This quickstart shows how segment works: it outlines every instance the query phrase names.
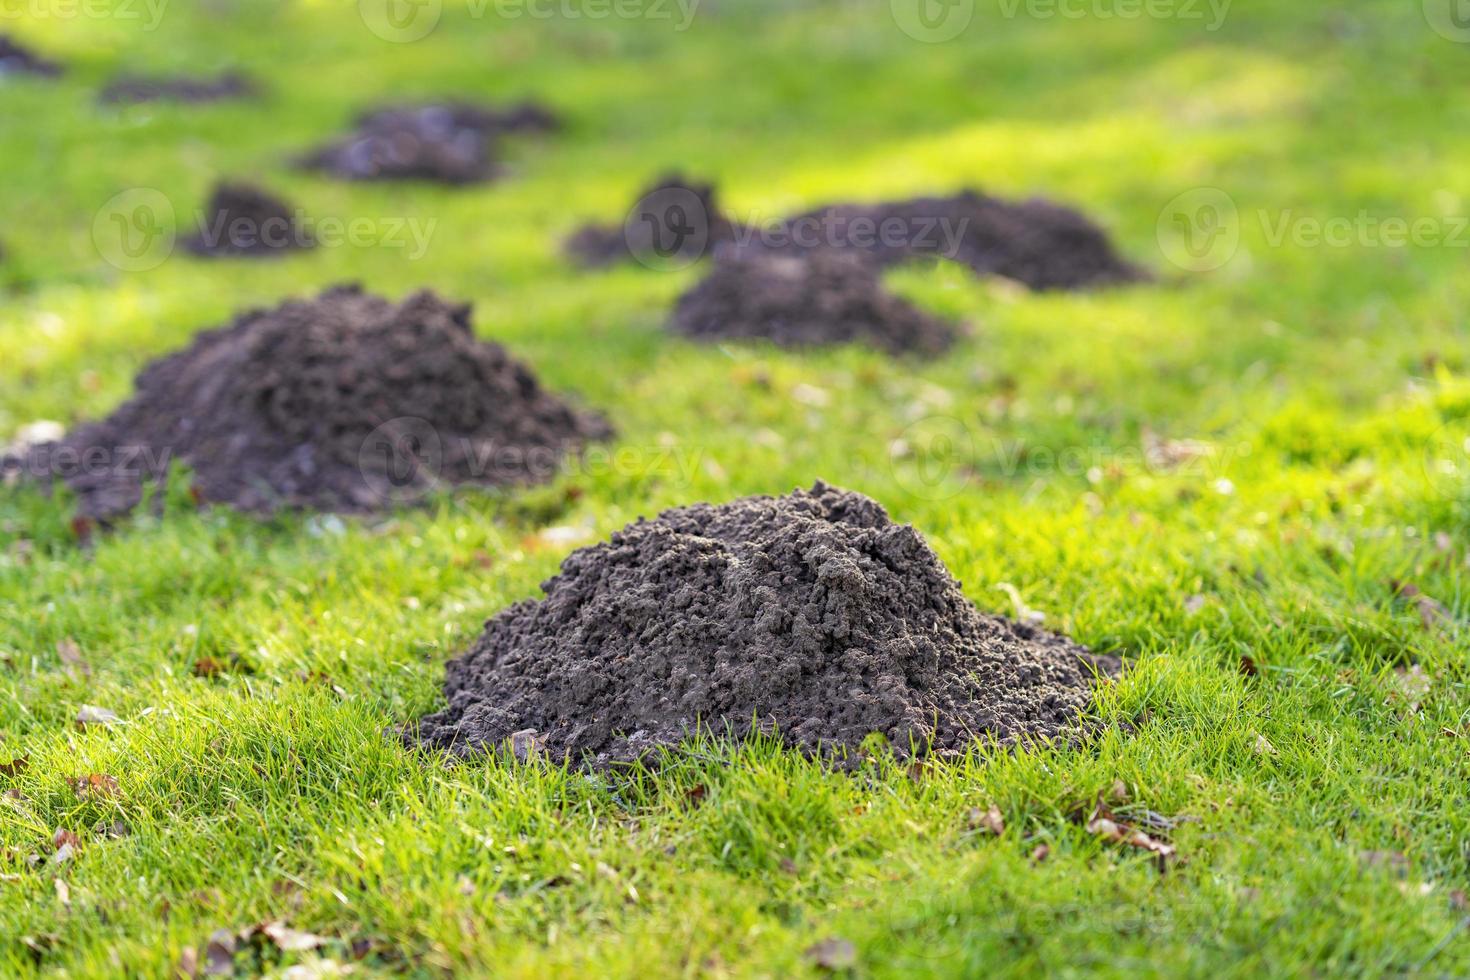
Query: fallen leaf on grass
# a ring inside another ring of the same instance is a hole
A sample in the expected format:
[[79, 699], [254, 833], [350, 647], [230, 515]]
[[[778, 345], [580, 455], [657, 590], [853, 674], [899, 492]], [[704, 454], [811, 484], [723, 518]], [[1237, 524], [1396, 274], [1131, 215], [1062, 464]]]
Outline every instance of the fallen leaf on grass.
[[29, 764], [29, 756], [20, 756], [7, 763], [0, 763], [0, 776], [12, 777], [17, 776], [25, 772]]
[[970, 809], [967, 816], [967, 822], [970, 830], [983, 830], [996, 836], [1003, 835], [1005, 827], [1004, 819], [1000, 810], [993, 804], [984, 809], [976, 807]]
[[69, 846], [74, 848], [80, 848], [82, 844], [82, 839], [72, 831], [60, 828], [54, 833], [52, 842], [53, 848], [59, 851], [62, 847]]
[[821, 941], [807, 948], [803, 955], [807, 960], [820, 969], [834, 971], [850, 969], [856, 966], [857, 962], [856, 948], [850, 941], [836, 936]]
[[1400, 597], [1411, 602], [1417, 610], [1423, 627], [1428, 630], [1440, 623], [1452, 621], [1453, 617], [1449, 609], [1442, 603], [1425, 593], [1413, 583], [1391, 580], [1389, 584], [1392, 590]]
[[1036, 846], [1032, 851], [1030, 855], [1030, 860], [1032, 864], [1039, 864], [1047, 860], [1050, 854], [1050, 849], [1049, 845], [1043, 843]]
[[1255, 754], [1265, 756], [1273, 756], [1277, 755], [1277, 751], [1273, 744], [1263, 735], [1257, 733], [1252, 749]]
[[198, 975], [199, 963], [197, 950], [193, 947], [184, 947], [181, 951], [180, 958], [175, 968], [175, 980], [192, 980]]
[[1395, 669], [1394, 697], [1406, 704], [1408, 711], [1412, 714], [1418, 712], [1433, 683], [1433, 677], [1426, 673], [1419, 664], [1414, 664], [1407, 668], [1399, 668]]
[[56, 647], [58, 655], [68, 674], [74, 680], [90, 678], [91, 674], [91, 667], [85, 660], [78, 645], [74, 640], [67, 638], [57, 642]]
[[285, 952], [302, 952], [316, 949], [326, 944], [329, 940], [321, 936], [288, 928], [281, 922], [272, 922], [261, 926], [258, 931], [272, 942], [277, 948]]
[[76, 722], [79, 727], [84, 728], [89, 725], [101, 725], [109, 728], [120, 720], [112, 710], [90, 705], [83, 705], [77, 714]]
[[119, 785], [115, 777], [107, 774], [99, 774], [95, 773], [69, 781], [78, 798], [85, 800], [90, 799], [102, 799], [116, 797], [119, 793]]
[[58, 902], [66, 909], [70, 911], [71, 903], [71, 896], [69, 887], [65, 880], [59, 877], [54, 880], [54, 886]]
[[231, 976], [234, 972], [234, 955], [236, 947], [236, 937], [228, 930], [220, 929], [212, 934], [206, 947], [204, 975], [209, 976]]
[[1196, 614], [1202, 610], [1206, 605], [1207, 601], [1205, 596], [1201, 594], [1194, 594], [1185, 599], [1183, 606], [1184, 610], [1191, 615]]
[[1171, 857], [1177, 852], [1173, 846], [1150, 836], [1142, 831], [1128, 825], [1119, 823], [1109, 817], [1099, 816], [1088, 822], [1085, 829], [1109, 842], [1121, 844], [1153, 853], [1164, 859]]

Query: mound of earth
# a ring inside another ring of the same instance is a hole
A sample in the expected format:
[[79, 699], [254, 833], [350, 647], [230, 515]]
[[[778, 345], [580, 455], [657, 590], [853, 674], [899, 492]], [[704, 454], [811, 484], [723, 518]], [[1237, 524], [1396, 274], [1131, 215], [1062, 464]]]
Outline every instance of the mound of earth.
[[565, 250], [572, 259], [585, 266], [604, 266], [632, 259], [646, 265], [687, 265], [711, 253], [715, 248], [736, 238], [736, 227], [718, 208], [713, 184], [690, 181], [679, 174], [668, 174], [640, 193], [623, 224], [616, 225], [590, 224], [579, 229], [566, 240]]
[[122, 76], [106, 86], [99, 95], [99, 101], [108, 104], [126, 104], [168, 101], [199, 104], [251, 97], [257, 93], [257, 86], [250, 78], [239, 72], [227, 72], [213, 77], [199, 76]]
[[200, 228], [183, 242], [185, 248], [192, 253], [204, 257], [265, 257], [281, 255], [293, 250], [311, 248], [316, 244], [297, 221], [297, 211], [287, 202], [252, 184], [236, 182], [222, 182], [216, 186], [200, 219]]
[[150, 363], [137, 377], [135, 396], [103, 421], [85, 426], [59, 442], [35, 446], [9, 465], [39, 478], [61, 478], [78, 494], [82, 516], [107, 518], [137, 506], [144, 488], [177, 459], [193, 467], [196, 497], [258, 513], [297, 507], [352, 513], [416, 501], [436, 487], [459, 484], [498, 485], [541, 481], [555, 475], [565, 454], [612, 433], [603, 417], [576, 409], [541, 387], [532, 372], [496, 344], [475, 339], [469, 306], [451, 304], [424, 290], [397, 304], [345, 285], [313, 298], [240, 314], [230, 325], [201, 334], [188, 348]]
[[859, 256], [827, 249], [796, 255], [736, 249], [718, 256], [708, 276], [679, 298], [670, 322], [674, 331], [702, 340], [763, 339], [788, 347], [861, 342], [895, 354], [937, 355], [953, 344], [958, 329], [884, 289], [878, 270]]
[[818, 483], [809, 491], [677, 509], [627, 526], [604, 543], [572, 552], [538, 600], [520, 602], [491, 619], [473, 648], [447, 667], [447, 709], [421, 720], [410, 741], [464, 755], [490, 747], [539, 748], [552, 758], [601, 765], [629, 761], [700, 728], [741, 738], [754, 727], [775, 728], [790, 746], [840, 760], [872, 733], [882, 734], [897, 752], [962, 750], [984, 738], [1006, 743], [1069, 733], [1088, 702], [1100, 659], [1059, 636], [978, 612], [921, 536], [911, 526], [894, 524], [880, 505], [867, 497]]
[[301, 166], [351, 180], [430, 180], [453, 184], [473, 183], [486, 180], [495, 174], [495, 139], [505, 133], [555, 130], [560, 124], [554, 113], [531, 102], [500, 109], [457, 103], [418, 106], [386, 106], [367, 112], [358, 118], [355, 132], [341, 140], [330, 143], [301, 158]]
[[923, 256], [939, 256], [963, 263], [980, 274], [1004, 276], [1038, 290], [1077, 289], [1143, 280], [1146, 273], [1118, 255], [1102, 228], [1076, 210], [1041, 199], [1010, 203], [969, 190], [951, 197], [926, 197], [874, 204], [843, 203], [822, 208], [784, 220], [776, 233], [753, 238], [759, 247], [795, 252], [834, 248], [858, 251], [885, 265]]
[[51, 77], [60, 76], [63, 72], [62, 65], [46, 59], [25, 48], [8, 35], [0, 34], [0, 76], [8, 73], [27, 74]]

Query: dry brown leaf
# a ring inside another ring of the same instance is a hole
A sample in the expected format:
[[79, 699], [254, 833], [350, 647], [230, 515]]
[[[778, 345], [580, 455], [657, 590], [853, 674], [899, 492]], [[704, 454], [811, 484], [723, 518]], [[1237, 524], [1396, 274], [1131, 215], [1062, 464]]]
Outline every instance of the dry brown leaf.
[[1255, 754], [1265, 756], [1273, 756], [1277, 755], [1277, 751], [1273, 744], [1263, 735], [1257, 733], [1252, 749]]
[[78, 645], [71, 638], [66, 638], [57, 642], [56, 647], [60, 660], [73, 680], [91, 678], [91, 668], [84, 658]]
[[7, 763], [0, 763], [0, 776], [12, 777], [17, 776], [25, 772], [29, 764], [29, 756], [20, 756]]
[[857, 965], [857, 955], [855, 946], [848, 940], [838, 937], [833, 937], [823, 940], [807, 948], [803, 955], [807, 960], [820, 969], [831, 971], [851, 969]]
[[101, 725], [105, 727], [110, 727], [118, 722], [119, 718], [115, 713], [108, 709], [90, 705], [83, 705], [79, 711], [76, 720], [77, 725], [82, 728], [92, 725]]
[[1207, 601], [1205, 596], [1201, 594], [1194, 594], [1185, 599], [1183, 606], [1184, 610], [1191, 615], [1196, 614], [1202, 610], [1206, 605]]
[[1424, 699], [1428, 694], [1433, 684], [1433, 677], [1426, 673], [1420, 665], [1416, 663], [1407, 668], [1399, 668], [1395, 669], [1394, 696], [1406, 705], [1410, 713], [1418, 712]]
[[1108, 841], [1147, 851], [1158, 856], [1161, 866], [1171, 857], [1177, 852], [1172, 845], [1152, 837], [1142, 831], [1128, 825], [1119, 823], [1107, 816], [1096, 816], [1086, 824], [1086, 830]]
[[1030, 855], [1030, 860], [1033, 865], [1042, 863], [1050, 856], [1050, 848], [1048, 844], [1043, 843], [1037, 845], [1032, 851]]
[[193, 946], [182, 948], [179, 961], [175, 968], [175, 980], [193, 980], [198, 975], [199, 967], [199, 960], [197, 951]]
[[970, 830], [982, 830], [998, 837], [1004, 833], [1005, 825], [1003, 815], [995, 805], [991, 804], [985, 810], [978, 807], [971, 808], [968, 812], [967, 821]]
[[74, 791], [80, 799], [102, 799], [116, 797], [119, 793], [119, 785], [115, 777], [107, 774], [100, 774], [94, 773], [70, 781]]
[[285, 952], [302, 952], [316, 949], [326, 944], [330, 940], [311, 933], [291, 929], [279, 922], [272, 922], [261, 926], [259, 931], [278, 948]]
[[64, 847], [70, 847], [74, 850], [79, 849], [82, 845], [82, 840], [77, 834], [69, 830], [60, 827], [53, 835], [52, 844], [53, 848], [58, 851]]
[[1425, 593], [1413, 583], [1391, 580], [1389, 585], [1397, 595], [1413, 604], [1418, 612], [1422, 626], [1426, 629], [1431, 629], [1440, 623], [1452, 621], [1450, 610], [1443, 604]]
[[212, 934], [206, 947], [204, 972], [206, 976], [232, 976], [234, 972], [234, 955], [236, 947], [236, 938], [229, 930], [219, 929]]

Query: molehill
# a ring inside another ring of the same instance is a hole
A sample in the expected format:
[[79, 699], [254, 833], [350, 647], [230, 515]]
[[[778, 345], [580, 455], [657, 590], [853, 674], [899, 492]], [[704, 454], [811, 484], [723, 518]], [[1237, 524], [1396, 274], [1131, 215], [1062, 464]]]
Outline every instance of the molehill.
[[18, 43], [10, 35], [0, 34], [0, 76], [7, 73], [26, 74], [53, 77], [61, 75], [64, 71], [60, 64], [44, 58]]
[[148, 364], [136, 379], [136, 395], [104, 420], [81, 427], [60, 442], [32, 446], [6, 466], [41, 479], [61, 479], [78, 495], [81, 516], [106, 519], [136, 507], [146, 484], [159, 478], [174, 459], [192, 466], [195, 496], [255, 513], [298, 507], [343, 512], [373, 511], [416, 501], [441, 486], [525, 484], [553, 477], [565, 455], [612, 433], [603, 417], [576, 408], [542, 388], [533, 373], [498, 345], [474, 338], [470, 310], [423, 290], [396, 304], [350, 285], [330, 289], [318, 297], [240, 314], [231, 324], [199, 335], [189, 347]]
[[300, 159], [301, 166], [350, 180], [427, 180], [453, 184], [475, 183], [489, 179], [496, 173], [495, 142], [503, 134], [556, 130], [561, 125], [553, 112], [537, 104], [527, 102], [502, 109], [454, 102], [416, 106], [382, 106], [358, 117], [355, 131], [346, 138], [326, 144]]
[[736, 226], [719, 210], [713, 184], [690, 180], [681, 174], [673, 173], [664, 176], [642, 191], [622, 224], [587, 224], [575, 231], [564, 244], [567, 255], [580, 264], [591, 267], [604, 266], [633, 259], [647, 265], [690, 264], [736, 238]]
[[520, 602], [491, 619], [472, 649], [447, 667], [447, 707], [405, 734], [410, 743], [462, 754], [506, 746], [599, 767], [633, 760], [698, 728], [741, 738], [755, 726], [776, 730], [790, 746], [843, 764], [871, 733], [879, 733], [898, 753], [959, 751], [984, 740], [1006, 743], [1065, 735], [1076, 730], [1103, 661], [1058, 635], [978, 612], [914, 528], [893, 523], [880, 505], [863, 495], [818, 483], [809, 491], [682, 508], [629, 525], [603, 543], [573, 552], [543, 588], [545, 598]]
[[972, 190], [948, 197], [926, 197], [872, 204], [840, 203], [785, 219], [775, 233], [754, 237], [757, 247], [799, 252], [835, 248], [858, 251], [884, 266], [919, 257], [943, 257], [965, 264], [979, 274], [1003, 276], [1038, 290], [1082, 289], [1147, 279], [1146, 273], [1117, 254], [1105, 231], [1075, 209], [1038, 198], [1017, 202], [1003, 201]]
[[165, 101], [200, 104], [246, 98], [257, 94], [258, 88], [251, 78], [239, 72], [225, 72], [215, 76], [158, 76], [130, 75], [117, 78], [99, 93], [99, 101], [105, 104], [129, 104]]
[[700, 340], [763, 339], [788, 347], [862, 342], [894, 354], [938, 355], [952, 345], [958, 333], [957, 328], [885, 290], [877, 270], [859, 256], [830, 250], [798, 255], [732, 250], [718, 255], [708, 275], [679, 298], [669, 324], [675, 331]]
[[266, 257], [283, 255], [290, 251], [314, 247], [314, 241], [297, 223], [295, 211], [290, 204], [258, 186], [241, 182], [222, 182], [215, 187], [201, 217], [199, 228], [182, 243], [187, 250], [202, 257]]

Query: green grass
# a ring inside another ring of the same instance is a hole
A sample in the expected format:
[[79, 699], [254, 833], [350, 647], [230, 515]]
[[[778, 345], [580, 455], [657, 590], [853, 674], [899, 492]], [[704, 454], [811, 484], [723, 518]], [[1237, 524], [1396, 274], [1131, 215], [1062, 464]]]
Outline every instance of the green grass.
[[[0, 975], [163, 976], [212, 934], [279, 920], [327, 939], [314, 953], [243, 948], [242, 972], [330, 960], [363, 973], [549, 975], [790, 975], [819, 970], [802, 951], [833, 936], [854, 944], [857, 974], [1353, 975], [1470, 974], [1470, 670], [1465, 437], [1470, 436], [1467, 247], [1272, 242], [1279, 218], [1425, 217], [1449, 235], [1470, 191], [1470, 106], [1459, 96], [1469, 49], [1430, 31], [1415, 2], [1368, 0], [1345, 6], [1236, 0], [1218, 31], [1192, 19], [1042, 18], [987, 0], [959, 40], [924, 45], [897, 30], [885, 2], [705, 3], [686, 32], [663, 20], [475, 17], [455, 3], [427, 40], [389, 45], [367, 32], [350, 2], [169, 5], [154, 32], [131, 20], [39, 16], [0, 23], [74, 68], [61, 83], [3, 82], [4, 261], [0, 274], [0, 443], [38, 418], [71, 424], [109, 411], [141, 365], [236, 311], [353, 278], [394, 297], [424, 285], [476, 303], [478, 328], [615, 418], [622, 454], [527, 494], [464, 493], [385, 520], [250, 519], [171, 497], [165, 510], [78, 544], [66, 499], [13, 490], [0, 497], [0, 760], [29, 758], [0, 799]], [[582, 527], [589, 540], [666, 506], [804, 486], [819, 478], [865, 491], [923, 531], [983, 609], [1012, 612], [1004, 582], [1057, 627], [1133, 666], [1097, 703], [1103, 733], [1083, 746], [991, 753], [916, 773], [879, 763], [856, 775], [833, 774], [767, 744], [693, 746], [656, 773], [610, 782], [492, 760], [452, 766], [408, 752], [384, 732], [437, 707], [444, 663], [508, 602], [531, 596], [571, 546], [545, 527]], [[800, 353], [688, 345], [660, 329], [669, 302], [699, 271], [580, 273], [558, 258], [557, 239], [584, 219], [618, 217], [645, 179], [673, 165], [716, 180], [735, 211], [768, 218], [831, 199], [943, 191], [972, 184], [1003, 195], [1044, 194], [1084, 206], [1159, 283], [1086, 295], [1024, 295], [951, 268], [902, 270], [892, 284], [924, 305], [971, 322], [974, 336], [937, 363], [900, 363], [860, 350]], [[317, 215], [434, 222], [429, 251], [341, 246], [266, 264], [170, 261], [124, 274], [100, 259], [89, 233], [101, 204], [128, 187], [155, 187], [187, 214], [218, 175], [257, 176]], [[375, 99], [441, 95], [545, 98], [571, 119], [565, 135], [510, 143], [511, 175], [475, 190], [337, 184], [292, 171], [285, 161]], [[271, 77], [266, 104], [102, 109], [92, 94], [114, 72], [235, 66]], [[1239, 211], [1240, 251], [1219, 270], [1190, 274], [1170, 264], [1157, 233], [1169, 201], [1201, 185], [1226, 190]], [[1129, 814], [1177, 817], [1170, 866], [1090, 835], [1075, 816], [1121, 779]], [[1174, 470], [1144, 461], [1146, 439], [1205, 441], [1213, 452]], [[30, 867], [61, 828], [84, 839], [70, 862]], [[995, 803], [1006, 818], [1000, 837], [969, 828], [968, 811]], [[79, 797], [69, 779], [115, 775], [115, 795]], [[113, 728], [74, 726], [83, 704], [117, 712]], [[1396, 597], [1394, 581], [1413, 583], [1440, 608]], [[203, 656], [232, 666], [216, 677], [194, 676]]]

